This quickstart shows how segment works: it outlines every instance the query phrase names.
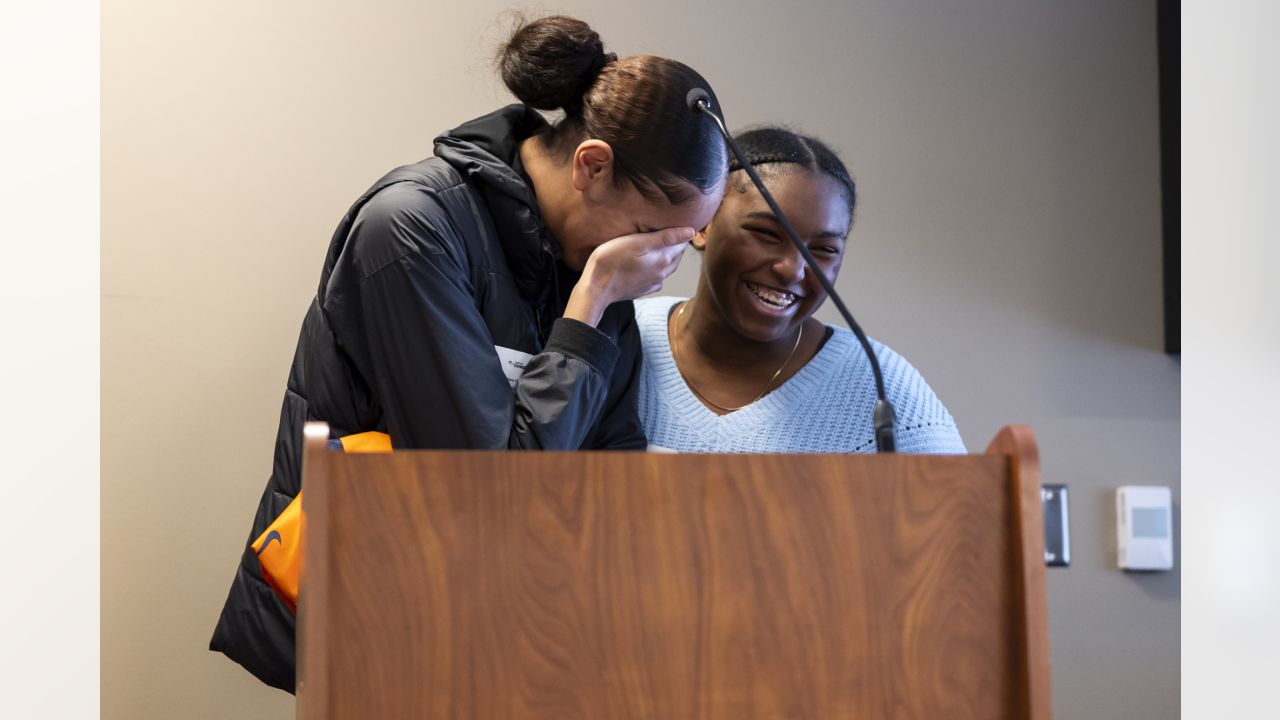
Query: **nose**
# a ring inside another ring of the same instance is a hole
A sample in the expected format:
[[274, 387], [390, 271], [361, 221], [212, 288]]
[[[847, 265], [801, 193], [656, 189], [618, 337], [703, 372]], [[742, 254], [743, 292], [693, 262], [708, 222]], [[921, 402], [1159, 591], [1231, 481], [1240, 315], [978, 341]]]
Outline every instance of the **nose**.
[[780, 280], [787, 286], [797, 285], [803, 280], [806, 268], [805, 262], [800, 252], [789, 239], [781, 247], [780, 251], [773, 263], [772, 268]]

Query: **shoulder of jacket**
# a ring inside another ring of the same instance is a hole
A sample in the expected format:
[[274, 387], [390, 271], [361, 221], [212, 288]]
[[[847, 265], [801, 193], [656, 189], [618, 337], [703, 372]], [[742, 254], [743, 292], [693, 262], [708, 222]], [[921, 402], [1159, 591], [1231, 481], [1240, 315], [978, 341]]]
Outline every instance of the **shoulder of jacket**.
[[438, 158], [432, 157], [413, 164], [402, 166], [388, 173], [367, 191], [357, 212], [367, 217], [382, 212], [422, 212], [441, 211], [449, 213], [455, 212], [456, 205], [443, 201], [444, 197], [459, 192], [470, 193], [472, 189], [461, 174], [452, 166]]
[[466, 181], [462, 174], [453, 166], [439, 157], [431, 156], [417, 162], [395, 168], [378, 181], [371, 190], [377, 191], [379, 187], [401, 182], [412, 182], [420, 185], [429, 190], [440, 191], [466, 185]]
[[[477, 207], [474, 189], [456, 169], [442, 160], [433, 157], [413, 164], [400, 167], [384, 176], [366, 195], [356, 214], [359, 222], [393, 230], [401, 234], [433, 235], [439, 243], [454, 244], [466, 239], [453, 237], [455, 229], [467, 227], [474, 221]], [[434, 247], [418, 248], [426, 252], [444, 252], [446, 248]]]

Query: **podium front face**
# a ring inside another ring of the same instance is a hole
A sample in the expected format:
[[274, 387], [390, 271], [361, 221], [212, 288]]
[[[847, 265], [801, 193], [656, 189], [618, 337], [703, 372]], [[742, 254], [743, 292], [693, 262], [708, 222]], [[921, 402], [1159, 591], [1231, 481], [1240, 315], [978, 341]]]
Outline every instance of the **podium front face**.
[[307, 561], [301, 600], [299, 718], [589, 718], [593, 719], [960, 718], [1048, 717], [1048, 702], [1027, 672], [1046, 658], [1028, 657], [1027, 623], [1044, 625], [1043, 595], [1028, 602], [1020, 512], [1021, 485], [1008, 457], [677, 455], [633, 453], [424, 452], [346, 456], [309, 448], [306, 461]]

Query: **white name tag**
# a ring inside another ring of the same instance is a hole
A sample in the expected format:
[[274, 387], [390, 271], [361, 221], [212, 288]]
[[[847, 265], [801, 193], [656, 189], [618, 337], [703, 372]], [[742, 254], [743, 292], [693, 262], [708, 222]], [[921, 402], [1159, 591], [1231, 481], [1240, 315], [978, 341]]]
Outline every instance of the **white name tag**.
[[523, 374], [532, 355], [513, 349], [494, 345], [501, 363], [503, 371], [513, 391], [518, 381]]

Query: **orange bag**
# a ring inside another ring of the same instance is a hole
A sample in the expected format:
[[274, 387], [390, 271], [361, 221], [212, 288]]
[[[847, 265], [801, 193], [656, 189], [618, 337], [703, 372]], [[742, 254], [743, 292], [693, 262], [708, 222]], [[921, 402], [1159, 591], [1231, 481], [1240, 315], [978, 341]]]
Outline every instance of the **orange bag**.
[[[302, 510], [302, 491], [295, 498], [251, 545], [258, 558], [263, 577], [292, 612], [296, 613], [298, 592], [304, 545], [305, 516]], [[367, 432], [340, 438], [341, 451], [351, 453], [373, 453], [390, 452], [392, 448], [389, 435], [379, 432]]]

